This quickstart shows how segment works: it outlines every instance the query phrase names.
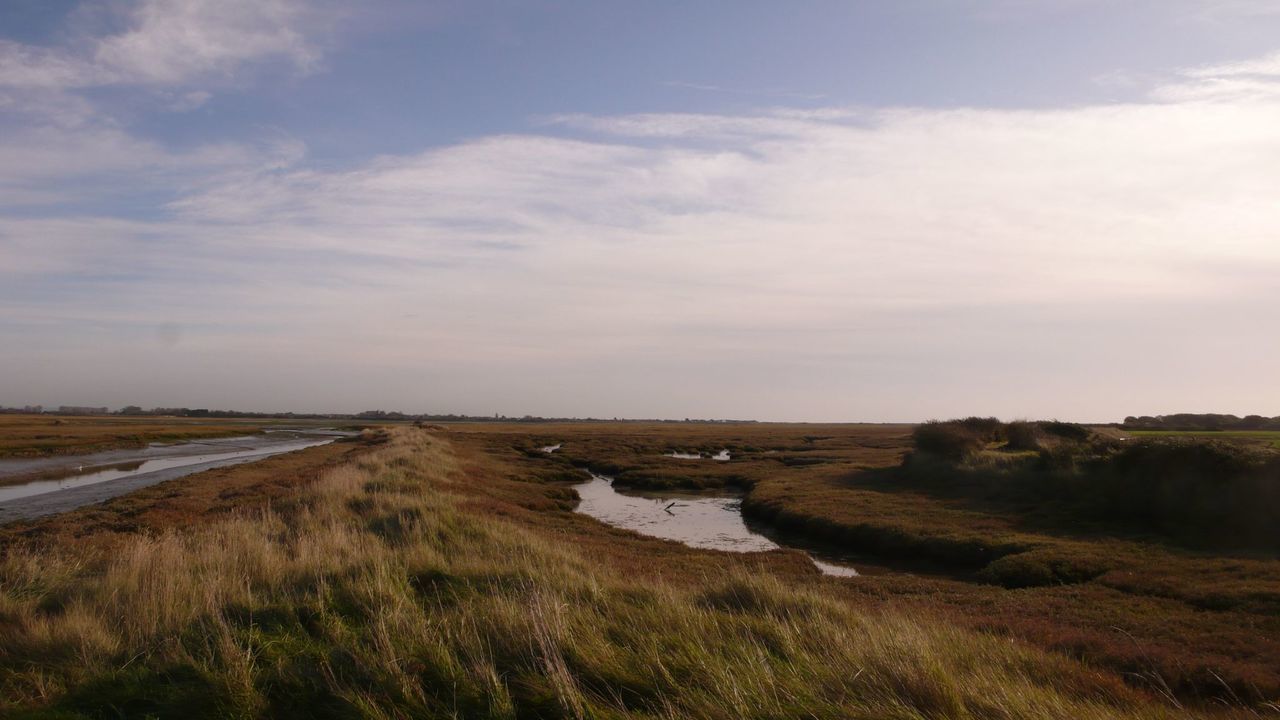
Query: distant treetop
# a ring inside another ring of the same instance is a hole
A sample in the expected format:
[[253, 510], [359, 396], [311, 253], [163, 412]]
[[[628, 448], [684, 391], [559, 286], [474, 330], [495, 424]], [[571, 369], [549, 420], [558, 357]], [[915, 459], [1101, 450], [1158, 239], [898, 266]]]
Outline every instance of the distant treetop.
[[1130, 416], [1125, 418], [1121, 427], [1132, 430], [1171, 430], [1194, 431], [1244, 430], [1280, 430], [1280, 416], [1270, 418], [1259, 415], [1249, 415], [1242, 418], [1231, 414], [1211, 414], [1180, 413], [1160, 416]]

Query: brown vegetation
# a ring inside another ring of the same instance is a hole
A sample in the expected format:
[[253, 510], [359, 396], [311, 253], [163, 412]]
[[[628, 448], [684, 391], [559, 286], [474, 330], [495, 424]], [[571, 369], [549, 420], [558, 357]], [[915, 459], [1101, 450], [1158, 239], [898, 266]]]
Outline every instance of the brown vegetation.
[[69, 416], [0, 414], [0, 458], [82, 454], [122, 448], [139, 448], [154, 442], [174, 442], [198, 438], [227, 437], [261, 432], [264, 423], [227, 420], [145, 417], [103, 416]]
[[[142, 518], [138, 526], [114, 528], [87, 510], [0, 536], [0, 624], [10, 641], [0, 647], [0, 714], [35, 717], [288, 715], [336, 717], [464, 716], [469, 717], [1178, 717], [1228, 706], [1266, 712], [1277, 697], [1280, 576], [1274, 559], [1212, 556], [1113, 534], [1069, 535], [1010, 505], [904, 486], [885, 473], [908, 452], [910, 428], [889, 426], [456, 426], [445, 432], [401, 428], [395, 444], [283, 485], [245, 481], [224, 506], [258, 507], [258, 512], [200, 513], [199, 493], [235, 480], [236, 468], [213, 484], [192, 476], [118, 508], [117, 518]], [[750, 488], [749, 500], [797, 517], [796, 532], [864, 526], [870, 537], [896, 536], [941, 549], [976, 543], [993, 551], [987, 562], [847, 579], [823, 578], [793, 550], [741, 556], [697, 550], [602, 525], [576, 512], [569, 484], [592, 462], [611, 464], [639, 485]], [[729, 447], [732, 462], [663, 458], [668, 449], [717, 451]], [[1036, 579], [1084, 560], [1105, 564], [1095, 577]], [[1033, 578], [1025, 589], [1008, 590], [999, 576]], [[990, 633], [1027, 640], [1055, 654], [991, 637]], [[561, 443], [555, 455], [537, 449]]]
[[[514, 450], [526, 459], [529, 475], [573, 481], [580, 465], [617, 475], [621, 484], [643, 489], [747, 489], [744, 511], [801, 542], [820, 541], [875, 565], [888, 565], [905, 571], [842, 583], [850, 596], [860, 601], [917, 606], [946, 613], [971, 626], [1018, 637], [1113, 670], [1131, 682], [1194, 703], [1235, 702], [1235, 697], [1254, 705], [1280, 699], [1280, 562], [1269, 552], [1214, 552], [1185, 548], [1143, 526], [1126, 529], [1126, 523], [1079, 514], [1045, 502], [1041, 489], [990, 481], [1006, 475], [934, 474], [922, 465], [913, 476], [896, 470], [912, 447], [910, 426], [728, 426], [633, 426], [455, 427], [453, 431], [497, 454]], [[1064, 448], [1089, 433], [1066, 423], [1038, 423], [1038, 435], [1045, 444]], [[670, 449], [717, 451], [728, 446], [735, 458], [726, 463], [660, 457]], [[986, 468], [1037, 461], [1039, 454], [987, 449]], [[978, 420], [993, 448], [1002, 448], [1009, 438]], [[564, 443], [554, 455], [537, 452], [538, 447]]]
[[[1077, 663], [940, 623], [927, 616], [857, 609], [819, 577], [765, 573], [740, 559], [611, 532], [568, 509], [558, 486], [524, 480], [501, 460], [472, 453], [424, 431], [404, 428], [391, 445], [328, 471], [271, 508], [227, 516], [180, 530], [137, 534], [104, 553], [90, 544], [9, 546], [0, 566], [0, 617], [7, 639], [0, 649], [0, 708], [10, 717], [299, 717], [704, 718], [789, 717], [1153, 718], [1186, 716]], [[660, 581], [652, 550], [700, 558]], [[578, 536], [603, 538], [604, 555], [574, 547]], [[759, 557], [760, 567], [789, 568], [785, 552]], [[646, 580], [628, 572], [621, 558], [649, 567]]]

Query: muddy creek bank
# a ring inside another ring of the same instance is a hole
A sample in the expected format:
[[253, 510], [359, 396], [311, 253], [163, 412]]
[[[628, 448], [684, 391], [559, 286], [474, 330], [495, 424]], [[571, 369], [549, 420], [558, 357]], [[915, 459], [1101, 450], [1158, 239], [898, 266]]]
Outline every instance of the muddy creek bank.
[[[608, 524], [655, 537], [679, 541], [692, 547], [734, 552], [761, 552], [788, 547], [749, 527], [741, 514], [741, 498], [691, 495], [619, 492], [613, 485], [611, 478], [593, 473], [588, 480], [574, 486], [581, 500], [576, 510]], [[810, 550], [805, 550], [819, 570], [828, 575], [850, 577], [859, 575], [859, 571], [840, 558], [819, 558]]]

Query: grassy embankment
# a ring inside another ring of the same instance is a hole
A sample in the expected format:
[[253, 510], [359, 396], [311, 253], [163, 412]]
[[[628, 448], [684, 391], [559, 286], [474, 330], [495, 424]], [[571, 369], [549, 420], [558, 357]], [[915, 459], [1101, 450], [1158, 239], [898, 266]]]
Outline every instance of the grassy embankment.
[[[8, 717], [555, 717], [1108, 718], [1185, 716], [1084, 666], [1025, 646], [970, 632], [922, 615], [857, 609], [822, 579], [795, 588], [759, 567], [791, 567], [784, 552], [743, 560], [613, 532], [571, 512], [571, 497], [557, 484], [510, 480], [511, 467], [420, 430], [397, 429], [391, 443], [323, 473], [319, 479], [262, 508], [183, 527], [117, 538], [108, 551], [87, 540], [49, 544], [9, 537], [0, 566], [0, 710]], [[673, 569], [655, 565], [648, 552], [657, 549], [692, 560]]]
[[[1132, 683], [1169, 693], [1189, 703], [1242, 703], [1263, 709], [1280, 699], [1280, 564], [1273, 551], [1191, 545], [1161, 532], [1158, 523], [1098, 512], [1096, 504], [1061, 497], [1059, 492], [1091, 485], [1038, 487], [1027, 482], [1044, 476], [1018, 469], [1040, 458], [1035, 450], [983, 450], [985, 467], [964, 469], [926, 461], [904, 470], [901, 462], [911, 449], [911, 428], [878, 426], [749, 426], [567, 427], [484, 431], [492, 452], [519, 450], [548, 477], [576, 478], [571, 466], [584, 465], [617, 475], [621, 484], [644, 489], [745, 488], [744, 512], [805, 541], [820, 540], [837, 549], [864, 555], [869, 562], [918, 570], [922, 564], [942, 574], [898, 573], [842, 583], [848, 594], [868, 603], [906, 605], [945, 613], [976, 628], [1011, 635], [1116, 671]], [[736, 452], [731, 462], [674, 460], [660, 454], [675, 447], [714, 452], [727, 446]], [[537, 446], [564, 441], [564, 448], [553, 456], [537, 453]], [[1159, 472], [1133, 475], [1146, 480], [1163, 477]], [[1173, 492], [1170, 500], [1192, 498]]]

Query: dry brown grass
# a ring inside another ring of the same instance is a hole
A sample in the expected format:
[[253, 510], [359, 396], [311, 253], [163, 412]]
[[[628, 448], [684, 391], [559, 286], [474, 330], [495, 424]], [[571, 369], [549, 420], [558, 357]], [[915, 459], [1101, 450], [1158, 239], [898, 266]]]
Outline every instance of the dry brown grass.
[[[837, 584], [849, 601], [864, 605], [919, 608], [973, 627], [1025, 640], [1111, 670], [1137, 686], [1174, 694], [1183, 702], [1206, 706], [1243, 701], [1261, 709], [1280, 698], [1280, 560], [1267, 554], [1246, 555], [1188, 550], [1150, 536], [1119, 533], [1111, 526], [1064, 523], [1035, 505], [991, 501], [968, 490], [905, 484], [883, 469], [897, 465], [909, 448], [910, 428], [898, 426], [680, 425], [452, 426], [454, 441], [524, 464], [519, 472], [550, 481], [575, 479], [575, 463], [619, 475], [623, 483], [643, 488], [748, 488], [745, 506], [756, 517], [781, 526], [797, 541], [817, 540], [900, 571]], [[660, 456], [667, 448], [717, 450], [725, 446], [738, 449], [731, 463], [674, 460]], [[563, 441], [562, 451], [548, 457], [535, 448]], [[593, 551], [608, 558], [609, 548], [593, 546]], [[623, 556], [609, 562], [631, 563]]]
[[682, 566], [673, 581], [635, 577], [610, 559], [671, 545], [621, 534], [603, 556], [575, 546], [579, 536], [603, 538], [611, 534], [565, 508], [562, 488], [490, 474], [508, 465], [428, 433], [403, 428], [391, 444], [328, 471], [283, 503], [183, 528], [138, 534], [103, 551], [89, 543], [10, 545], [0, 563], [0, 711], [12, 717], [438, 717], [785, 718], [1170, 718], [1190, 715], [1127, 689], [1103, 673], [1023, 645], [957, 628], [926, 614], [860, 610], [844, 602], [832, 583], [796, 584], [725, 555], [673, 549], [703, 559], [704, 576]]

